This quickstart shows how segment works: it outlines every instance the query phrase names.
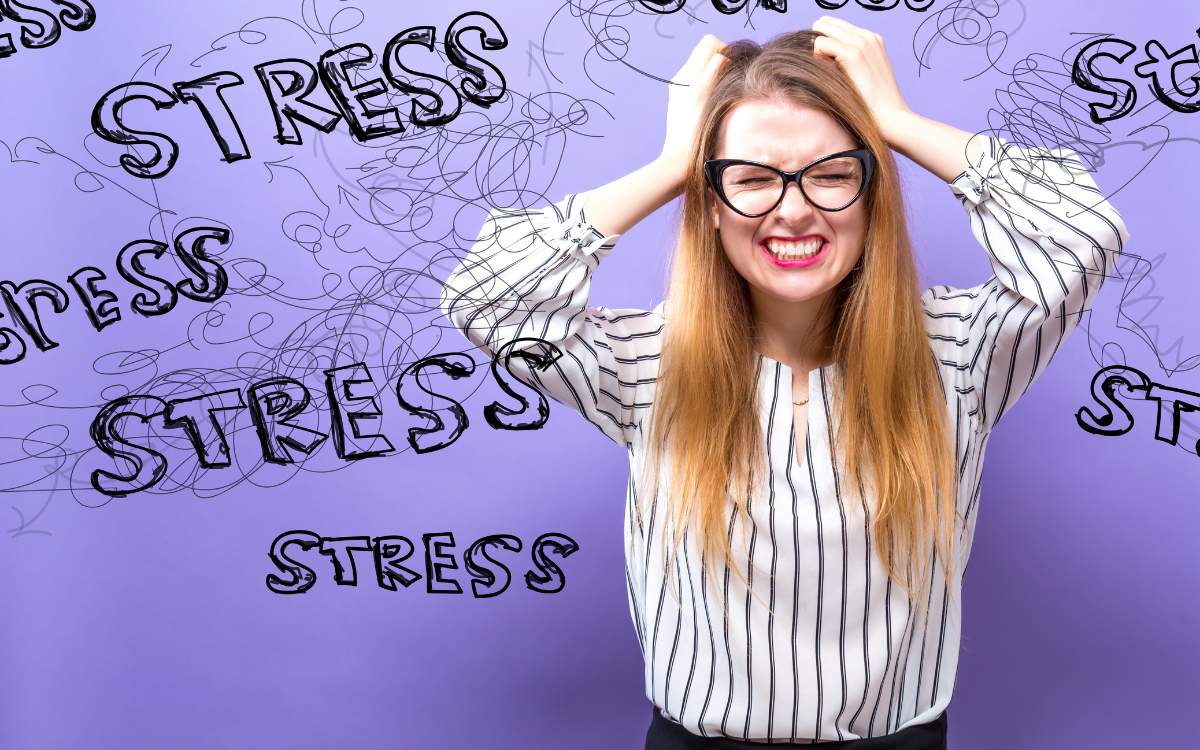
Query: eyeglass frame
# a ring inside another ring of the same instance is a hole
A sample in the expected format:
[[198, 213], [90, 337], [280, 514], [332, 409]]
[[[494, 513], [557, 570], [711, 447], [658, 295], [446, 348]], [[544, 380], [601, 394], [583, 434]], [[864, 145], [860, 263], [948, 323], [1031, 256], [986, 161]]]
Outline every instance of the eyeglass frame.
[[[747, 218], [758, 218], [766, 215], [777, 208], [785, 196], [789, 182], [795, 182], [805, 200], [818, 209], [827, 212], [837, 212], [847, 209], [862, 197], [874, 174], [876, 163], [875, 155], [867, 148], [858, 148], [824, 156], [796, 171], [788, 172], [767, 164], [751, 160], [739, 159], [713, 159], [704, 161], [703, 168], [707, 182], [714, 190], [723, 203], [736, 213]], [[815, 202], [806, 194], [802, 181], [803, 175], [812, 168], [830, 160], [854, 155], [862, 161], [864, 170], [863, 179], [857, 193], [847, 204], [837, 209], [826, 209]], [[755, 214], [747, 214], [734, 207], [726, 195], [721, 184], [721, 179], [724, 169], [732, 164], [742, 164], [766, 168], [781, 176], [783, 184], [778, 200], [768, 210]]]

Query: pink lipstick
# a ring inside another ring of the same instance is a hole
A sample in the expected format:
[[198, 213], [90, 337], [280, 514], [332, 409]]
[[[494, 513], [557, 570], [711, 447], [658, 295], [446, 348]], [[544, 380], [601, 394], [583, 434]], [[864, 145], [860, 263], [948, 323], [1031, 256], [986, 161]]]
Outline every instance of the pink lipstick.
[[[827, 256], [831, 246], [828, 240], [823, 239], [822, 244], [816, 254], [808, 258], [800, 259], [783, 259], [778, 257], [771, 253], [767, 246], [767, 241], [765, 240], [759, 243], [759, 249], [772, 263], [779, 267], [786, 268], [797, 268], [810, 266], [820, 261]], [[803, 238], [786, 238], [792, 240], [805, 239]], [[781, 237], [777, 239], [785, 239]]]

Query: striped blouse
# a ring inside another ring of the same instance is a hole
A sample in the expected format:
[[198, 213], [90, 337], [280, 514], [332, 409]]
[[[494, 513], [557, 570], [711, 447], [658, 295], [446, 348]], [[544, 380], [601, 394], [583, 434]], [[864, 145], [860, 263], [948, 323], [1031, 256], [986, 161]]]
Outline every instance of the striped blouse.
[[507, 365], [514, 375], [570, 407], [627, 450], [630, 464], [625, 513], [627, 600], [643, 656], [645, 693], [662, 714], [697, 735], [780, 742], [831, 741], [875, 737], [931, 721], [948, 706], [955, 682], [960, 642], [961, 584], [973, 537], [985, 450], [991, 430], [1044, 369], [1092, 301], [1128, 236], [1124, 225], [1073, 151], [1019, 148], [992, 136], [986, 153], [950, 183], [995, 273], [988, 281], [966, 290], [939, 284], [922, 292], [928, 340], [937, 358], [957, 451], [957, 561], [949, 592], [931, 545], [933, 583], [924, 615], [887, 576], [872, 544], [870, 503], [843, 483], [831, 449], [833, 401], [829, 367], [809, 370], [808, 432], [802, 464], [796, 458], [791, 403], [793, 369], [765, 355], [756, 354], [760, 416], [770, 470], [763, 497], [749, 498], [749, 530], [730, 539], [752, 591], [725, 569], [726, 614], [701, 568], [696, 540], [685, 537], [672, 587], [663, 584], [664, 513], [655, 490], [648, 512], [636, 513], [645, 436], [649, 433], [663, 330], [669, 316], [665, 301], [651, 310], [588, 306], [590, 277], [621, 235], [604, 235], [584, 217], [584, 192], [533, 210], [493, 210], [473, 247], [444, 283], [442, 312], [471, 342], [490, 354], [516, 337], [552, 342], [562, 354], [542, 370], [517, 357]]

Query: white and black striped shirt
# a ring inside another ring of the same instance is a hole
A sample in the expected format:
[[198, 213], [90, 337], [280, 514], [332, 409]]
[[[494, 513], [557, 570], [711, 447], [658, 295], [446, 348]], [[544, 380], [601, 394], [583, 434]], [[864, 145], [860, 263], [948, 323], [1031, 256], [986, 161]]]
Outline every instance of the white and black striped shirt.
[[585, 219], [581, 192], [535, 210], [494, 210], [469, 253], [444, 284], [441, 309], [470, 341], [490, 353], [518, 336], [553, 342], [564, 354], [543, 372], [514, 357], [512, 373], [577, 411], [628, 451], [631, 468], [625, 515], [627, 599], [645, 661], [645, 693], [664, 715], [698, 735], [778, 742], [828, 741], [875, 737], [934, 720], [948, 705], [955, 682], [959, 650], [962, 576], [973, 538], [985, 448], [993, 427], [1040, 374], [1094, 298], [1128, 236], [1123, 223], [1072, 151], [1017, 148], [993, 136], [988, 153], [951, 183], [994, 270], [993, 278], [968, 290], [936, 285], [922, 293], [929, 343], [936, 354], [956, 444], [959, 522], [953, 591], [945, 590], [941, 563], [931, 549], [933, 584], [924, 617], [888, 578], [872, 544], [870, 503], [846, 485], [831, 452], [831, 366], [807, 372], [810, 397], [804, 463], [796, 461], [791, 403], [793, 372], [787, 365], [759, 354], [758, 394], [770, 470], [767, 496], [750, 498], [751, 525], [731, 540], [756, 598], [727, 570], [724, 579], [729, 617], [723, 617], [702, 573], [696, 540], [685, 536], [677, 586], [668, 592], [661, 575], [664, 553], [663, 509], [649, 509], [649, 524], [634, 521], [644, 435], [648, 435], [664, 324], [670, 318], [663, 302], [650, 311], [588, 306], [590, 277], [620, 235], [604, 236]]

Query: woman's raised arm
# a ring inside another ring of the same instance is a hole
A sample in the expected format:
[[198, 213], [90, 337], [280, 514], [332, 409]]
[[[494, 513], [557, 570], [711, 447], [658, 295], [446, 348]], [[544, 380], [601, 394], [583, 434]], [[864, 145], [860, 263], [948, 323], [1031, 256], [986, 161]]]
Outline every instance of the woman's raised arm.
[[490, 358], [503, 353], [501, 364], [517, 378], [559, 402], [571, 406], [618, 444], [628, 447], [637, 433], [640, 411], [650, 404], [646, 387], [654, 382], [653, 367], [657, 362], [662, 321], [655, 312], [635, 309], [614, 310], [588, 304], [592, 276], [600, 261], [612, 252], [619, 235], [605, 235], [589, 223], [581, 210], [586, 194], [570, 194], [550, 205], [528, 210], [494, 208], [465, 256], [443, 283], [440, 305], [445, 316], [460, 333]]
[[957, 387], [978, 430], [990, 430], [1037, 378], [1091, 304], [1127, 240], [1128, 230], [1075, 153], [1064, 149], [1020, 148], [1000, 138], [974, 134], [913, 113], [901, 97], [881, 36], [836, 18], [823, 16], [812, 27], [820, 33], [814, 53], [831, 58], [844, 69], [870, 107], [890, 146], [946, 181], [968, 212], [973, 232], [995, 273], [988, 281], [966, 290], [937, 285], [922, 294], [930, 338], [944, 365], [955, 367]]
[[603, 186], [533, 209], [497, 208], [491, 211], [473, 245], [442, 285], [441, 308], [448, 320], [472, 343], [492, 357], [504, 349], [504, 366], [521, 380], [576, 410], [617, 443], [628, 447], [639, 433], [642, 412], [650, 406], [660, 352], [663, 321], [660, 310], [614, 309], [589, 304], [590, 280], [600, 261], [612, 252], [620, 235], [681, 192], [699, 113], [724, 58], [718, 52], [724, 45], [710, 35], [701, 40], [675, 78], [692, 85], [671, 87], [667, 132], [661, 155], [649, 164]]
[[587, 217], [603, 233], [622, 234], [666, 203], [680, 194], [691, 154], [700, 113], [725, 60], [721, 52], [726, 45], [708, 33], [697, 44], [686, 61], [673, 78], [668, 90], [669, 94], [664, 142], [660, 155], [651, 163], [603, 186], [589, 191], [585, 205]]
[[814, 22], [813, 29], [821, 34], [814, 43], [814, 54], [833, 60], [843, 69], [871, 110], [885, 139], [892, 148], [947, 182], [951, 182], [988, 148], [969, 132], [914, 113], [905, 102], [900, 92], [881, 36], [835, 17], [825, 16]]
[[971, 406], [968, 410], [979, 429], [990, 430], [1040, 375], [1092, 303], [1128, 239], [1128, 232], [1118, 212], [1105, 198], [1076, 154], [1065, 149], [1019, 148], [996, 136], [976, 138], [986, 150], [949, 185], [966, 209], [974, 236], [986, 253], [995, 275], [983, 284], [964, 290], [941, 285], [927, 290], [922, 298], [933, 329], [944, 329], [938, 341], [953, 341], [950, 357], [959, 371], [959, 388]]

